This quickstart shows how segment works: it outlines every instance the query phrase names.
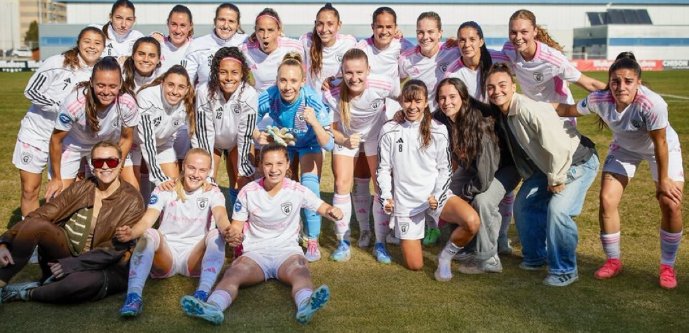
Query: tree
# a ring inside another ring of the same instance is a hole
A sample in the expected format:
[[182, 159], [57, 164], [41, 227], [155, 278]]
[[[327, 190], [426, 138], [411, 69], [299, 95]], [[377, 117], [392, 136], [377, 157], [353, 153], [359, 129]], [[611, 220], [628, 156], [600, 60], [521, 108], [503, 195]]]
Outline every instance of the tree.
[[25, 44], [31, 48], [31, 49], [39, 47], [38, 46], [39, 33], [38, 24], [36, 20], [35, 20], [30, 23], [30, 24], [29, 28], [26, 33], [24, 39]]

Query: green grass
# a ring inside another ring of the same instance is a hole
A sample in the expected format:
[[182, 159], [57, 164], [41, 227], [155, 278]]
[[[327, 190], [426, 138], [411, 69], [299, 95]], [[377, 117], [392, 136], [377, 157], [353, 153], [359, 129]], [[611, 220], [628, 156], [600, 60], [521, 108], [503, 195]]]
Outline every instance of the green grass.
[[[644, 162], [637, 178], [630, 183], [621, 207], [623, 233], [622, 248], [626, 271], [612, 281], [596, 281], [591, 275], [604, 258], [598, 237], [598, 181], [590, 188], [582, 215], [577, 218], [580, 234], [578, 253], [580, 281], [566, 288], [554, 288], [541, 285], [544, 272], [528, 272], [518, 269], [519, 254], [503, 258], [504, 273], [500, 274], [471, 276], [456, 273], [451, 283], [439, 283], [434, 280], [435, 257], [440, 247], [425, 251], [426, 265], [422, 272], [409, 272], [399, 265], [401, 257], [398, 247], [390, 247], [395, 262], [390, 266], [378, 265], [368, 251], [353, 247], [352, 261], [340, 264], [325, 259], [310, 266], [315, 284], [327, 283], [331, 288], [332, 300], [307, 327], [299, 326], [294, 319], [294, 308], [288, 288], [274, 281], [243, 290], [228, 312], [222, 329], [233, 331], [322, 331], [334, 332], [369, 331], [519, 331], [689, 331], [689, 320], [684, 312], [689, 306], [689, 251], [686, 243], [680, 250], [677, 264], [679, 288], [668, 292], [657, 287], [659, 251], [658, 229], [660, 216], [648, 168]], [[98, 302], [79, 305], [56, 305], [33, 303], [0, 304], [0, 330], [4, 332], [27, 331], [73, 331], [77, 325], [82, 331], [215, 331], [210, 325], [183, 316], [178, 304], [181, 295], [192, 292], [197, 280], [175, 277], [167, 280], [149, 280], [144, 295], [145, 304], [144, 313], [134, 320], [121, 320], [117, 314], [124, 296], [113, 296]], [[19, 178], [11, 159], [19, 122], [29, 106], [22, 92], [29, 77], [28, 73], [0, 74], [0, 111], [4, 119], [0, 124], [0, 166], [5, 175], [0, 180], [0, 216], [3, 220], [0, 231], [8, 224], [18, 220]], [[656, 92], [689, 97], [689, 71], [645, 73], [644, 78]], [[689, 158], [689, 106], [685, 100], [667, 98], [671, 122], [683, 141], [685, 169]], [[609, 132], [596, 130], [595, 117], [580, 118], [580, 131], [595, 140], [603, 160], [611, 136]], [[323, 257], [327, 258], [334, 246], [332, 224], [324, 221], [322, 241]], [[323, 197], [330, 202], [332, 196], [333, 182], [330, 167], [326, 165], [322, 182]], [[38, 277], [36, 266], [26, 269], [17, 277], [18, 281]], [[604, 73], [591, 73], [595, 78], [604, 79]], [[575, 92], [578, 99], [584, 95], [578, 88]], [[515, 242], [517, 237], [512, 229], [511, 239]]]

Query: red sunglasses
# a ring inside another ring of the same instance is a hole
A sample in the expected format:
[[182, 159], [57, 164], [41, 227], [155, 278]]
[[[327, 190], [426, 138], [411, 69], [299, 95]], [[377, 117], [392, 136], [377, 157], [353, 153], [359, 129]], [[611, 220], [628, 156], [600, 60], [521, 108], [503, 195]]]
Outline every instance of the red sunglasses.
[[120, 158], [94, 158], [91, 160], [91, 164], [92, 164], [94, 168], [102, 168], [105, 163], [109, 168], [114, 168], [118, 166], [120, 162]]

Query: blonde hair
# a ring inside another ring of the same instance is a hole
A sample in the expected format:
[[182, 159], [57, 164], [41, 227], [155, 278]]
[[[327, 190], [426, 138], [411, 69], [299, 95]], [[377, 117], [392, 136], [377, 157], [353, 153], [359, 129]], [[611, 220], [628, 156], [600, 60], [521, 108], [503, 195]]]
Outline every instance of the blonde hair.
[[[349, 89], [346, 84], [344, 79], [340, 82], [339, 87], [340, 89], [338, 105], [340, 114], [341, 123], [344, 128], [349, 128], [351, 115], [350, 114], [350, 106]], [[352, 48], [347, 51], [343, 56], [342, 64], [342, 68], [344, 68], [344, 62], [351, 60], [357, 60], [361, 59], [365, 60], [368, 68], [368, 59], [366, 54], [363, 50], [356, 48]]]
[[[182, 175], [176, 179], [175, 184], [175, 192], [177, 195], [177, 200], [181, 200], [183, 202], [187, 201], [186, 194], [183, 183], [184, 176]], [[210, 153], [204, 149], [200, 148], [191, 148], [187, 153], [183, 162], [183, 166], [189, 157], [194, 154], [198, 154], [202, 155], [206, 157], [210, 160], [210, 164], [212, 165], [213, 161], [212, 157]], [[201, 184], [201, 187], [206, 187], [208, 183], [204, 179]]]
[[282, 61], [278, 67], [278, 74], [280, 70], [284, 65], [293, 66], [295, 66], [300, 68], [302, 75], [302, 77], [305, 77], [305, 73], [304, 69], [302, 55], [295, 51], [290, 51], [283, 57]]

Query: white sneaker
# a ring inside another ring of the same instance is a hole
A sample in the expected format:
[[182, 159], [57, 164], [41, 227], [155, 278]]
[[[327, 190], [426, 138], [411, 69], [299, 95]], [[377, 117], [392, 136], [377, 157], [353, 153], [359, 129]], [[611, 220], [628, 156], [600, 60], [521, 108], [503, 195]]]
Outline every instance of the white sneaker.
[[400, 241], [400, 239], [396, 237], [392, 234], [388, 234], [386, 237], [386, 243], [388, 244], [399, 245]]
[[358, 243], [358, 244], [360, 248], [367, 248], [370, 246], [372, 238], [372, 234], [370, 230], [364, 230], [360, 232]]
[[479, 267], [483, 272], [492, 273], [501, 273], [503, 269], [498, 254], [496, 254], [492, 257], [487, 259], [482, 262], [481, 263]]

